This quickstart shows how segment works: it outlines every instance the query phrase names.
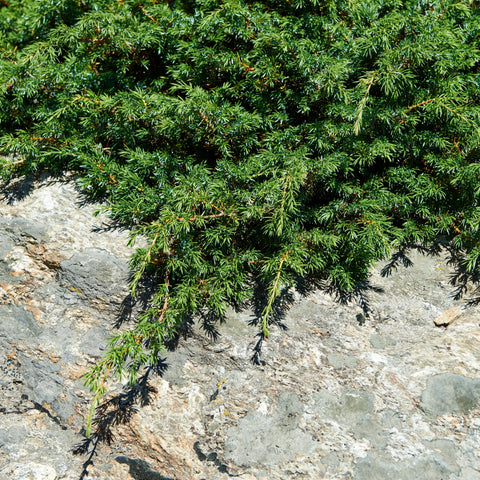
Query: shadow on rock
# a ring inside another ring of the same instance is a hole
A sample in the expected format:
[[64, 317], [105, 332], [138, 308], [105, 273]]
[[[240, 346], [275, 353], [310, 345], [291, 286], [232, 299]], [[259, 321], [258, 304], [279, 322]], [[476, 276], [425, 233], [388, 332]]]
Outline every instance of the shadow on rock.
[[[133, 320], [140, 314], [144, 312], [148, 309], [151, 299], [155, 292], [156, 288], [160, 281], [157, 274], [152, 272], [147, 274], [144, 274], [137, 287], [135, 297], [130, 293], [124, 298], [121, 304], [119, 313], [114, 323], [114, 327], [118, 329], [125, 323]], [[130, 272], [128, 283], [131, 284], [133, 273]]]
[[213, 462], [217, 469], [220, 473], [228, 473], [228, 467], [220, 461], [217, 452], [211, 452], [207, 454], [203, 453], [200, 447], [200, 443], [198, 441], [194, 443], [194, 450], [196, 454], [198, 459], [202, 462]]
[[[95, 416], [92, 421], [92, 432], [89, 437], [85, 437], [83, 441], [74, 447], [72, 451], [74, 455], [87, 455], [88, 457], [84, 464], [79, 480], [84, 480], [88, 474], [88, 468], [94, 463], [93, 460], [97, 453], [98, 446], [103, 443], [110, 445], [114, 439], [114, 434], [113, 430], [115, 426], [128, 424], [134, 415], [138, 410], [137, 406], [145, 406], [151, 403], [156, 390], [149, 382], [150, 376], [154, 374], [162, 376], [168, 366], [163, 359], [159, 359], [158, 363], [154, 366], [149, 367], [144, 374], [135, 385], [129, 385], [120, 393], [105, 401], [97, 407]], [[158, 476], [159, 477], [137, 476], [133, 475], [135, 479], [148, 480], [166, 479], [166, 477]]]
[[163, 475], [151, 469], [150, 465], [146, 461], [139, 459], [130, 458], [125, 456], [119, 456], [114, 459], [119, 463], [129, 465], [129, 472], [132, 477], [136, 480], [181, 480], [177, 477], [175, 478], [163, 476]]
[[24, 177], [6, 182], [2, 182], [0, 186], [0, 200], [4, 200], [10, 205], [27, 197], [31, 193], [34, 188], [35, 177], [31, 176], [26, 176], [28, 177]]
[[[348, 291], [341, 289], [319, 277], [309, 276], [295, 279], [295, 291], [303, 297], [306, 297], [313, 292], [317, 290], [322, 290], [334, 296], [337, 302], [344, 304], [355, 302], [361, 307], [364, 314], [363, 319], [368, 317], [372, 311], [368, 294], [372, 292], [378, 293], [382, 293], [383, 289], [373, 285], [367, 280], [357, 282], [354, 288]], [[288, 287], [284, 287], [271, 306], [271, 311], [269, 321], [269, 325], [273, 325], [283, 330], [287, 330], [287, 326], [284, 322], [285, 317], [296, 300], [293, 291]], [[252, 299], [246, 307], [249, 307], [253, 310], [254, 315], [249, 325], [258, 326], [271, 299], [271, 295], [265, 287], [265, 284], [258, 282], [254, 284]], [[257, 334], [257, 340], [253, 348], [253, 354], [251, 358], [251, 362], [256, 365], [265, 365], [265, 361], [261, 360], [262, 347], [266, 337], [262, 331]], [[245, 307], [243, 305], [240, 310]]]

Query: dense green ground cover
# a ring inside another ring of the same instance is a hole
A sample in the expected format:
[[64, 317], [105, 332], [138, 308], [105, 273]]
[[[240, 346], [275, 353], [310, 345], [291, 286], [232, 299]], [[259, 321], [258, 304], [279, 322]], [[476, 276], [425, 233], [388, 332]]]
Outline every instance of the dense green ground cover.
[[374, 262], [394, 255], [394, 260], [408, 262], [404, 255], [410, 247], [449, 251], [459, 270], [460, 291], [466, 279], [478, 279], [480, 248], [480, 7], [478, 1], [446, 0], [303, 0], [250, 2], [239, 1], [79, 0], [0, 0], [0, 153], [11, 155], [0, 164], [4, 178], [42, 171], [77, 171], [82, 187], [92, 196], [106, 199], [109, 214], [150, 243], [131, 259], [133, 293], [144, 274], [154, 271], [159, 281], [145, 313], [129, 328], [114, 336], [107, 354], [87, 378], [100, 399], [106, 374], [126, 372], [133, 383], [141, 367], [155, 362], [164, 345], [186, 319], [197, 313], [207, 328], [223, 317], [227, 305], [241, 305], [253, 295], [255, 281], [265, 286], [267, 294], [259, 315], [260, 339], [266, 336], [282, 290], [301, 281], [310, 281], [344, 293], [362, 291]]

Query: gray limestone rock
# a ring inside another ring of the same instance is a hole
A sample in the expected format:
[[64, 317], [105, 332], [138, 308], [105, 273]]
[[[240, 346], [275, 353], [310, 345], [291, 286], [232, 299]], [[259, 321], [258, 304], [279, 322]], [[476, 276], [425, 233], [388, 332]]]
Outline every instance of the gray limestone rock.
[[364, 391], [349, 390], [343, 393], [339, 398], [325, 391], [315, 393], [314, 396], [316, 406], [319, 415], [329, 418], [339, 423], [340, 425], [349, 426], [365, 420], [366, 416], [372, 412], [374, 398], [372, 394]]
[[354, 368], [357, 364], [357, 359], [352, 355], [347, 355], [336, 352], [332, 352], [327, 355], [328, 362], [336, 369], [347, 368]]
[[265, 415], [259, 412], [252, 411], [239, 421], [238, 425], [228, 429], [225, 444], [225, 456], [237, 465], [247, 467], [255, 465], [275, 465], [292, 460], [298, 455], [305, 455], [311, 453], [318, 446], [311, 436], [300, 429], [295, 427], [297, 406], [293, 405], [293, 413], [288, 414], [288, 410], [273, 416]]
[[366, 439], [372, 447], [381, 448], [388, 444], [389, 438], [389, 432], [381, 422], [379, 418], [372, 414], [367, 414], [366, 416], [360, 417], [356, 423], [350, 427], [350, 430], [356, 439], [361, 440]]
[[458, 463], [458, 449], [456, 446], [454, 441], [445, 439], [437, 439], [423, 442], [437, 464], [442, 465], [447, 470], [456, 474], [460, 474], [460, 467]]
[[370, 338], [370, 342], [373, 348], [378, 349], [383, 349], [387, 348], [392, 347], [397, 344], [397, 340], [393, 337], [386, 335], [377, 334], [373, 334]]
[[4, 229], [4, 225], [0, 222], [0, 282], [17, 283], [22, 279], [14, 277], [11, 273], [10, 262], [8, 259], [8, 256], [15, 246], [15, 242], [10, 234]]
[[22, 307], [14, 305], [0, 305], [0, 333], [20, 339], [23, 339], [40, 335], [43, 329], [35, 320], [33, 314]]
[[[17, 425], [12, 425], [6, 428], [0, 428], [0, 446], [4, 451], [8, 451], [17, 446], [23, 444], [26, 440], [29, 432], [26, 426], [21, 424], [15, 424]], [[5, 414], [7, 412], [2, 412]]]
[[125, 285], [128, 280], [129, 271], [125, 261], [119, 259], [106, 250], [91, 247], [86, 249], [82, 252], [74, 255], [60, 264], [60, 272], [59, 276], [60, 284], [74, 292], [89, 298], [99, 298], [112, 303], [120, 303], [126, 295]]
[[4, 263], [4, 259], [7, 255], [14, 247], [16, 243], [12, 239], [10, 234], [5, 230], [3, 223], [0, 217], [0, 263]]
[[30, 463], [15, 463], [7, 466], [0, 470], [0, 474], [4, 475], [7, 478], [13, 480], [55, 480], [58, 478], [57, 473], [54, 468], [49, 465], [29, 462]]
[[48, 227], [45, 225], [40, 223], [34, 222], [22, 217], [15, 217], [8, 219], [0, 218], [0, 229], [2, 229], [9, 233], [21, 244], [23, 244], [28, 241], [41, 242], [48, 240]]
[[436, 416], [451, 413], [463, 414], [480, 407], [480, 378], [468, 378], [461, 375], [450, 373], [443, 373], [434, 376], [428, 379], [425, 390], [422, 394], [422, 407], [431, 414]]
[[389, 478], [395, 478], [395, 480], [411, 480], [412, 478], [424, 480], [438, 480], [451, 478], [455, 471], [458, 471], [458, 467], [452, 470], [449, 464], [444, 462], [440, 455], [429, 452], [415, 456], [409, 459], [399, 461], [381, 452], [371, 453], [365, 458], [356, 463], [355, 473], [356, 471], [355, 480], [385, 480]]
[[285, 392], [282, 392], [279, 397], [277, 403], [277, 417], [280, 424], [287, 429], [293, 430], [297, 428], [299, 425], [301, 417], [304, 411], [304, 405], [301, 401], [296, 392], [292, 391]]

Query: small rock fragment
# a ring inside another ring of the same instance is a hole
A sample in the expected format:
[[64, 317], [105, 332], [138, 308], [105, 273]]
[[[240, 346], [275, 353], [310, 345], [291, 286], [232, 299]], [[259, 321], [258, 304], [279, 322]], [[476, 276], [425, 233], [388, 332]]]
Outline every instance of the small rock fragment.
[[453, 307], [445, 311], [434, 320], [435, 325], [440, 327], [441, 326], [446, 327], [452, 323], [460, 317], [462, 313], [460, 309], [457, 307]]

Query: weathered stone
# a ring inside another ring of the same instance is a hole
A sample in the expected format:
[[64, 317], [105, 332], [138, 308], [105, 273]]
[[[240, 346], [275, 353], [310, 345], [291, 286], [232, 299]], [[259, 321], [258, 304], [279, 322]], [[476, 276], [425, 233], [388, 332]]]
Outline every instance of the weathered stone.
[[249, 413], [239, 421], [237, 426], [230, 428], [227, 432], [225, 444], [225, 455], [237, 465], [247, 467], [255, 465], [275, 465], [292, 460], [298, 455], [309, 455], [317, 446], [311, 436], [299, 429], [295, 429], [296, 418], [290, 423], [288, 415], [268, 416], [254, 411]]
[[361, 391], [347, 391], [337, 398], [328, 392], [321, 392], [313, 394], [315, 401], [319, 408], [319, 414], [325, 416], [325, 415], [342, 425], [348, 426], [364, 420], [366, 416], [373, 410], [373, 396], [367, 392]]
[[389, 432], [374, 414], [368, 414], [363, 417], [358, 418], [354, 425], [351, 426], [349, 430], [353, 433], [354, 437], [359, 440], [366, 439], [372, 447], [381, 448], [387, 444], [389, 440]]
[[332, 365], [335, 369], [348, 368], [354, 368], [357, 364], [357, 359], [351, 355], [347, 355], [335, 352], [332, 352], [327, 355], [327, 359], [330, 365]]
[[33, 463], [26, 464], [14, 464], [7, 467], [0, 471], [6, 478], [13, 480], [55, 480], [58, 478], [55, 469], [51, 467], [51, 466]]
[[[10, 235], [4, 230], [0, 229], [0, 265], [4, 263], [4, 259], [10, 251], [14, 248], [15, 244]], [[0, 216], [0, 227], [2, 224], [2, 220]]]
[[445, 469], [452, 472], [456, 474], [460, 473], [460, 467], [457, 461], [458, 450], [456, 446], [454, 441], [450, 440], [442, 439], [435, 439], [437, 440], [425, 441], [423, 442], [438, 464], [443, 465]]
[[42, 328], [37, 324], [32, 314], [21, 307], [13, 305], [0, 305], [0, 331], [6, 335], [11, 335], [20, 340], [23, 339], [37, 336], [42, 332]]
[[297, 394], [293, 391], [288, 391], [286, 392], [282, 392], [278, 398], [277, 405], [278, 412], [277, 413], [279, 424], [288, 430], [293, 430], [299, 427], [301, 417], [304, 411], [304, 406]]
[[0, 447], [5, 451], [11, 451], [12, 447], [16, 448], [16, 446], [24, 443], [29, 433], [25, 425], [13, 425], [7, 428], [4, 427], [0, 429]]
[[459, 480], [478, 480], [479, 474], [479, 473], [478, 469], [474, 469], [470, 467], [467, 467], [462, 469], [461, 477], [458, 477]]
[[92, 247], [74, 255], [70, 259], [63, 261], [60, 265], [60, 284], [73, 292], [84, 296], [89, 299], [94, 298], [99, 298], [110, 303], [120, 303], [127, 294], [125, 287], [128, 280], [129, 271], [125, 261], [119, 260], [108, 251]]
[[397, 344], [397, 340], [393, 337], [388, 335], [374, 334], [370, 336], [370, 342], [373, 348], [378, 349], [383, 349], [387, 348], [392, 347]]
[[446, 327], [453, 323], [455, 321], [462, 315], [462, 311], [457, 307], [452, 307], [444, 312], [436, 318], [434, 320], [435, 325], [437, 326], [441, 326]]
[[480, 407], [480, 378], [468, 378], [463, 376], [450, 373], [442, 373], [434, 376], [428, 379], [425, 390], [422, 395], [422, 407], [435, 416], [451, 413], [456, 413], [463, 414]]
[[24, 244], [29, 241], [41, 242], [48, 239], [48, 228], [43, 224], [34, 222], [22, 217], [13, 217], [15, 218], [6, 219], [0, 218], [0, 225], [4, 230], [17, 239], [21, 239], [21, 243]]
[[371, 452], [366, 459], [359, 461], [356, 466], [356, 473], [355, 480], [384, 480], [390, 478], [397, 480], [410, 480], [414, 478], [425, 480], [435, 480], [451, 478], [455, 471], [450, 468], [441, 459], [439, 460], [437, 455], [433, 455], [429, 452], [425, 454], [420, 454], [408, 459], [401, 461], [397, 461], [382, 452], [375, 453]]

